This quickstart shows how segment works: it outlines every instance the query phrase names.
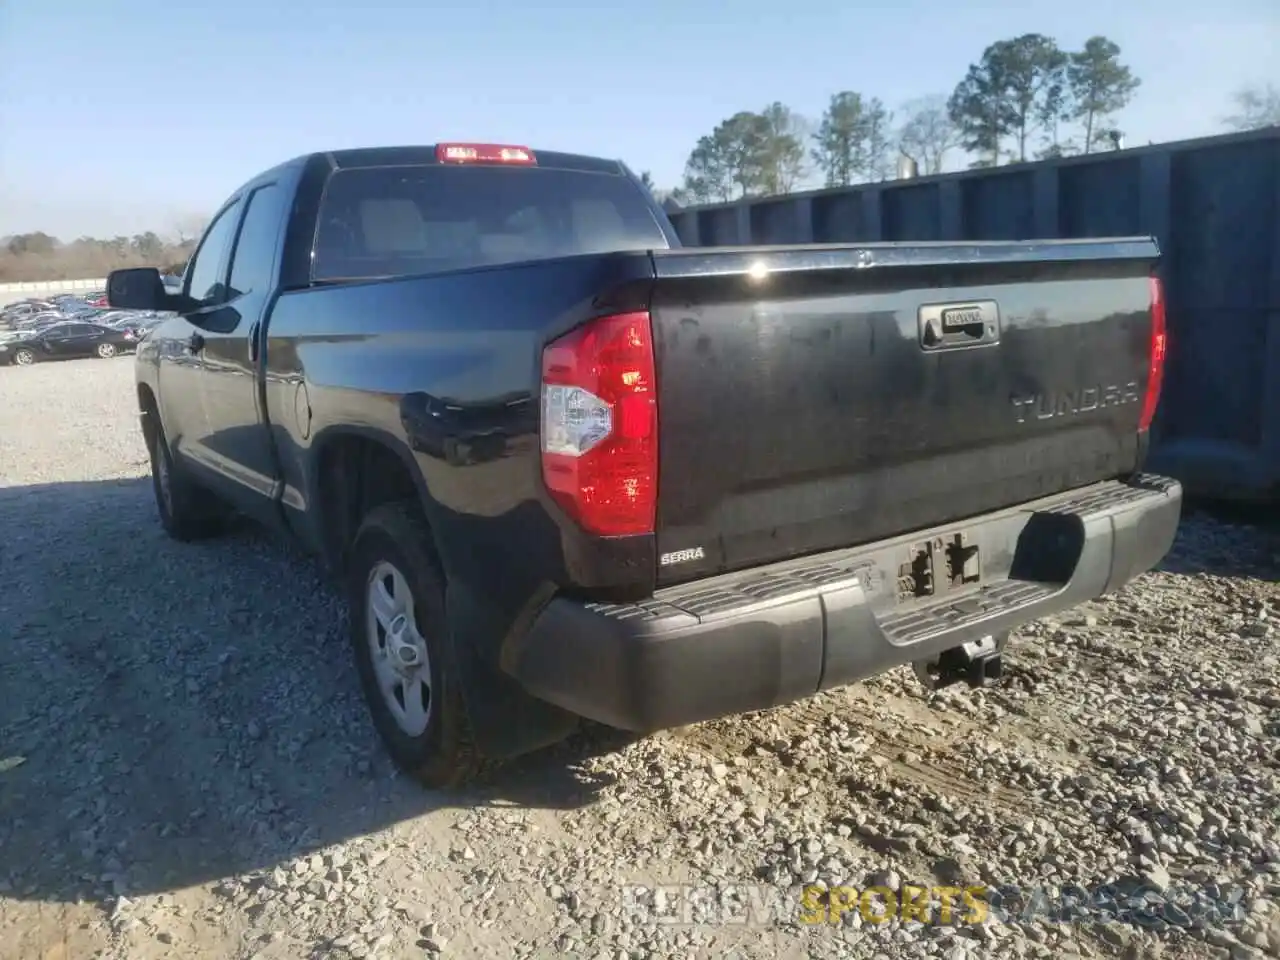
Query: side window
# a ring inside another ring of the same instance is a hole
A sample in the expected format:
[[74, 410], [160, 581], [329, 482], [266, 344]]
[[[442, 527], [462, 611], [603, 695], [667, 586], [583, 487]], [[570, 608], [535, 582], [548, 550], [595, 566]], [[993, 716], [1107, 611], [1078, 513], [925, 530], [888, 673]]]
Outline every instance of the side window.
[[272, 285], [275, 261], [280, 238], [280, 228], [284, 218], [284, 192], [279, 186], [272, 184], [257, 189], [251, 194], [236, 243], [232, 261], [228, 296], [232, 298], [255, 291], [266, 292]]
[[188, 295], [204, 306], [211, 306], [224, 302], [227, 298], [223, 281], [225, 268], [240, 206], [238, 201], [222, 211], [209, 227], [199, 248], [190, 260], [185, 275]]

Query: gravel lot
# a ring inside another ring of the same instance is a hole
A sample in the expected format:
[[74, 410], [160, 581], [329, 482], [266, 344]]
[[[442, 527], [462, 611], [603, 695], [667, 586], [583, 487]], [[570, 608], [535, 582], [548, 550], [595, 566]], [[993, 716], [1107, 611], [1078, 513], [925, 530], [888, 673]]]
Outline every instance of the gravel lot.
[[[998, 689], [923, 694], [906, 670], [787, 708], [634, 741], [593, 729], [566, 745], [501, 769], [465, 795], [438, 798], [395, 776], [367, 721], [345, 644], [340, 605], [312, 562], [250, 527], [215, 542], [183, 547], [166, 539], [156, 521], [133, 401], [131, 358], [0, 370], [0, 912], [0, 955], [6, 958], [157, 957], [589, 957], [1208, 957], [1280, 955], [1280, 767], [1280, 544], [1275, 527], [1190, 514], [1167, 564], [1120, 595], [1024, 630]], [[1150, 909], [1134, 923], [995, 922], [977, 925], [875, 923], [851, 909], [839, 924], [803, 924], [800, 885], [902, 887], [906, 884], [1146, 885]], [[1188, 912], [1161, 910], [1156, 892], [1243, 898], [1184, 929]]]

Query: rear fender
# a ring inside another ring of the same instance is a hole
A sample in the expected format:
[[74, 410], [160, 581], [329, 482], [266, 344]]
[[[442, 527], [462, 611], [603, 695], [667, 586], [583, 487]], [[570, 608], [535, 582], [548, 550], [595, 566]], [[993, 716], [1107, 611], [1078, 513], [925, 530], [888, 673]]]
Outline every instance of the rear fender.
[[[319, 475], [325, 448], [340, 438], [356, 436], [371, 440], [395, 454], [409, 473], [436, 541], [432, 545], [446, 576], [446, 610], [448, 637], [460, 675], [464, 702], [479, 751], [487, 758], [499, 760], [524, 754], [563, 739], [577, 727], [578, 717], [532, 696], [498, 668], [497, 653], [507, 633], [512, 629], [512, 620], [493, 604], [482, 584], [472, 586], [449, 574], [451, 566], [437, 532], [444, 508], [431, 495], [419, 465], [407, 445], [389, 433], [373, 428], [343, 427], [324, 431], [313, 445], [307, 475], [309, 509], [304, 517], [317, 544], [332, 542], [323, 536]], [[330, 547], [321, 547], [325, 562], [331, 570], [340, 569], [341, 561]]]

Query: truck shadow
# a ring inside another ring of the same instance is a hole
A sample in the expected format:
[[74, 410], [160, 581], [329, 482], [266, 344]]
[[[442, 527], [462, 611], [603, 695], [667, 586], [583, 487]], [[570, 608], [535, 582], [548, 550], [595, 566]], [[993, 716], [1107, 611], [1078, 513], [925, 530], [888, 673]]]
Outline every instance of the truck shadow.
[[587, 727], [564, 743], [500, 767], [465, 792], [430, 793], [395, 773], [369, 723], [349, 656], [342, 603], [313, 561], [247, 523], [215, 541], [184, 545], [166, 539], [155, 518], [149, 479], [0, 487], [0, 620], [7, 638], [0, 643], [0, 895], [47, 901], [166, 891], [257, 870], [442, 810], [496, 806], [530, 811], [575, 809], [590, 805], [609, 782], [590, 772], [592, 758], [622, 748], [630, 735]]

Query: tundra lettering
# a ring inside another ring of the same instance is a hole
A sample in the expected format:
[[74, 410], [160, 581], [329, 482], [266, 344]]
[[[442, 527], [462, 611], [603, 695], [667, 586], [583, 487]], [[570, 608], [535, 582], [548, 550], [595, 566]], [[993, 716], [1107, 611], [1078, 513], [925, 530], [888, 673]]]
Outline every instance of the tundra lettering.
[[1014, 409], [1016, 422], [1025, 424], [1032, 415], [1036, 420], [1047, 420], [1052, 418], [1086, 413], [1119, 405], [1136, 404], [1142, 399], [1138, 382], [1132, 381], [1123, 385], [1094, 386], [1048, 394], [1033, 394], [1026, 396], [1011, 396], [1010, 401]]
[[[517, 756], [568, 736], [584, 718], [640, 734], [792, 702], [911, 663], [926, 687], [997, 682], [1006, 638], [1022, 625], [1117, 589], [1161, 560], [1180, 519], [1181, 486], [1141, 472], [1165, 354], [1158, 248], [1151, 238], [684, 248], [662, 209], [623, 162], [514, 145], [448, 143], [317, 152], [282, 163], [241, 185], [216, 212], [190, 258], [179, 294], [166, 291], [155, 269], [118, 269], [107, 280], [111, 306], [170, 312], [136, 352], [137, 400], [160, 524], [179, 542], [220, 534], [234, 512], [273, 528], [314, 555], [345, 596], [349, 653], [373, 723], [394, 763], [432, 789], [462, 784], [484, 761]], [[1013, 417], [991, 406], [991, 398], [1011, 398]]]

